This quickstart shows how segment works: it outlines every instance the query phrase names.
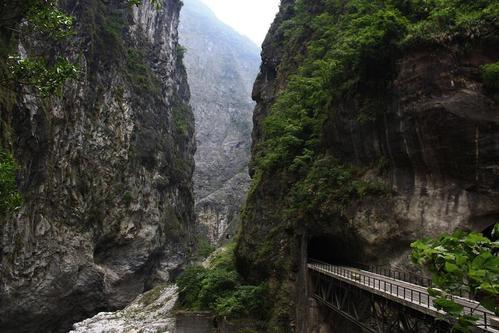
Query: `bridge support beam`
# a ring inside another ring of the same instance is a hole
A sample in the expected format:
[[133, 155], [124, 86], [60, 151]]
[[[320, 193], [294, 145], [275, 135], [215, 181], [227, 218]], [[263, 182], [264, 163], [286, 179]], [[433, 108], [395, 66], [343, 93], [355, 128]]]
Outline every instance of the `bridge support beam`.
[[309, 300], [312, 291], [307, 267], [308, 257], [308, 234], [306, 229], [302, 229], [300, 237], [300, 257], [299, 270], [296, 283], [297, 286], [296, 291], [296, 326], [294, 331], [297, 333], [306, 333], [311, 332], [310, 328], [311, 314]]
[[[358, 327], [358, 332], [383, 333], [446, 333], [450, 332], [450, 327], [445, 323], [437, 320], [433, 317], [390, 300], [356, 287], [352, 285], [312, 270], [309, 274], [313, 288], [313, 297], [321, 304], [333, 311], [337, 317], [341, 317]], [[342, 331], [343, 327], [337, 327], [341, 320], [332, 323], [334, 331]]]

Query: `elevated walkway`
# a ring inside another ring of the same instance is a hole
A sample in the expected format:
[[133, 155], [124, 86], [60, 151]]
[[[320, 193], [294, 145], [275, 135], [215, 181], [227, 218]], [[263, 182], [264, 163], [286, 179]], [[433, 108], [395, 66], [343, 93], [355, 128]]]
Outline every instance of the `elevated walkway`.
[[[356, 310], [352, 311], [345, 311], [344, 300], [340, 300], [334, 295], [334, 291], [324, 281], [328, 279], [333, 285], [335, 280], [363, 290], [376, 295], [435, 318], [444, 314], [443, 312], [436, 309], [433, 303], [434, 299], [427, 291], [427, 286], [420, 285], [365, 270], [350, 267], [340, 266], [336, 266], [321, 262], [315, 261], [308, 263], [308, 270], [322, 275], [320, 287], [318, 283], [314, 291], [314, 297], [320, 302], [339, 312], [352, 321], [360, 321], [361, 319]], [[499, 329], [497, 319], [492, 312], [482, 307], [478, 302], [462, 297], [454, 296], [453, 300], [463, 306], [466, 314], [477, 316], [479, 318], [476, 329], [480, 332], [488, 332], [499, 333]], [[368, 326], [364, 327], [363, 323], [358, 323], [369, 331]]]

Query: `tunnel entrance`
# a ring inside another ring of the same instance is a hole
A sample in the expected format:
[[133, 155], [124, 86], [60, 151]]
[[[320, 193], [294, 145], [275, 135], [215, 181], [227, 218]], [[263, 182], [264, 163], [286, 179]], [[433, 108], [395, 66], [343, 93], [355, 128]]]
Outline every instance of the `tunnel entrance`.
[[308, 261], [316, 260], [335, 265], [340, 265], [355, 266], [355, 264], [362, 263], [361, 248], [357, 242], [351, 237], [341, 237], [326, 235], [322, 235], [320, 236], [312, 237], [308, 243]]

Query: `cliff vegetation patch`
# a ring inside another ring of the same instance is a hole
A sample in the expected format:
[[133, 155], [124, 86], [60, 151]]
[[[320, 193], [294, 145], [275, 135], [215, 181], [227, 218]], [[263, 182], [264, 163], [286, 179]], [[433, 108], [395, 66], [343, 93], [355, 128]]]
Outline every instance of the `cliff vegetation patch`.
[[486, 89], [487, 89], [492, 92], [499, 92], [499, 62], [488, 64], [482, 66], [482, 78]]
[[[323, 138], [325, 122], [338, 112], [344, 102], [355, 99], [359, 102], [357, 119], [372, 121], [384, 108], [383, 95], [394, 76], [395, 62], [405, 49], [419, 43], [439, 43], [461, 38], [491, 38], [491, 28], [499, 15], [499, 3], [489, 1], [462, 1], [458, 0], [440, 1], [405, 0], [352, 1], [324, 0], [311, 5], [310, 1], [300, 0], [294, 4], [292, 17], [282, 23], [285, 44], [290, 50], [305, 41], [305, 53], [285, 60], [280, 66], [281, 71], [293, 68], [293, 64], [300, 64], [289, 76], [286, 87], [280, 92], [263, 123], [263, 138], [256, 148], [253, 164], [256, 174], [253, 188], [257, 188], [261, 179], [277, 172], [285, 174], [290, 181], [290, 206], [308, 206], [313, 202], [324, 202], [326, 196], [339, 205], [369, 194], [381, 194], [380, 187], [362, 180], [362, 170], [346, 165], [328, 154]], [[497, 82], [497, 63], [482, 67], [484, 82], [491, 89], [495, 89]]]
[[197, 311], [204, 310], [212, 311], [219, 316], [224, 316], [235, 319], [251, 317], [257, 319], [262, 319], [266, 317], [267, 302], [266, 297], [266, 288], [265, 284], [255, 285], [245, 284], [242, 278], [236, 270], [234, 260], [234, 244], [230, 244], [224, 251], [219, 252], [211, 261], [210, 266], [206, 268], [202, 266], [190, 266], [185, 271], [177, 280], [177, 284], [179, 288], [179, 299], [178, 304], [180, 308]]
[[16, 174], [17, 166], [14, 159], [13, 155], [0, 149], [0, 218], [6, 214], [14, 210], [18, 209], [21, 205], [23, 200], [21, 195], [18, 191], [16, 181]]

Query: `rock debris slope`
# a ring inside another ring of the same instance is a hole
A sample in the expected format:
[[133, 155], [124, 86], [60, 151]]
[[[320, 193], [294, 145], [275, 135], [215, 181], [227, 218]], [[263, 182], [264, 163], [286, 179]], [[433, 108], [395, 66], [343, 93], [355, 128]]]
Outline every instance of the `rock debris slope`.
[[44, 332], [67, 332], [74, 322], [92, 316], [98, 312], [123, 308], [139, 294], [162, 282], [170, 280], [184, 261], [190, 247], [189, 234], [194, 222], [193, 199], [191, 179], [194, 165], [193, 115], [188, 105], [189, 91], [177, 41], [177, 28], [181, 4], [180, 0], [165, 0], [158, 11], [147, 1], [133, 9], [123, 1], [86, 0], [82, 1], [61, 1], [62, 9], [75, 16], [76, 35], [60, 46], [41, 44], [29, 36], [23, 37], [19, 47], [28, 51], [37, 50], [58, 51], [78, 62], [81, 73], [79, 79], [67, 84], [61, 97], [55, 96], [47, 100], [38, 99], [27, 87], [19, 93], [10, 109], [3, 99], [0, 105], [2, 144], [11, 145], [20, 166], [19, 178], [25, 203], [16, 216], [0, 222], [0, 332], [5, 333]]
[[232, 222], [238, 219], [240, 209], [249, 185], [247, 166], [249, 160], [252, 124], [251, 120], [254, 104], [251, 98], [251, 90], [260, 63], [259, 54], [260, 50], [252, 42], [221, 22], [200, 0], [186, 0], [182, 10], [179, 32], [181, 45], [186, 48], [185, 61], [192, 98], [191, 102], [195, 116], [197, 151], [195, 155], [196, 166], [194, 176], [197, 221], [203, 235], [207, 235], [211, 243], [217, 243], [229, 226], [235, 227]]
[[73, 329], [68, 333], [168, 333], [175, 332], [175, 319], [173, 316], [173, 308], [177, 299], [177, 288], [174, 286], [158, 286], [152, 290], [138, 297], [129, 305], [125, 309], [114, 312], [104, 312], [74, 325]]

